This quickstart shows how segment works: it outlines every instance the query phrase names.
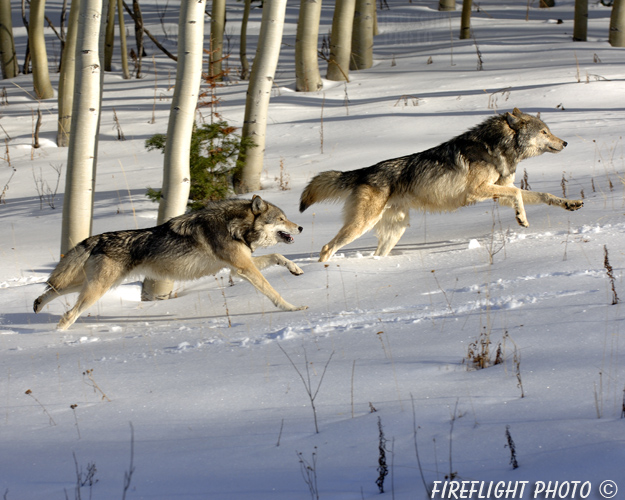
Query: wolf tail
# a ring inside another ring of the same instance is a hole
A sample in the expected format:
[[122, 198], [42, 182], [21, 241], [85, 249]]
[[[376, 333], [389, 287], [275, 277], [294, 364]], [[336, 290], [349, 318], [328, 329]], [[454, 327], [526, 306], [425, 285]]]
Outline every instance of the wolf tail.
[[47, 281], [48, 287], [61, 290], [73, 284], [82, 282], [85, 278], [85, 272], [84, 267], [95, 245], [95, 238], [91, 237], [83, 241], [67, 252], [60, 261], [50, 275]]
[[331, 170], [319, 173], [311, 180], [302, 193], [300, 200], [300, 212], [304, 211], [313, 204], [322, 201], [338, 201], [347, 197], [352, 191], [355, 186], [351, 179], [343, 172]]

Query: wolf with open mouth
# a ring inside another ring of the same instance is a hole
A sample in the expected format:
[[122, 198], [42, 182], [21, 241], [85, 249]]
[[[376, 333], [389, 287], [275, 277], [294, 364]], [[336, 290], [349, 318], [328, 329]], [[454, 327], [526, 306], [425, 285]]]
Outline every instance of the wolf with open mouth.
[[152, 228], [109, 232], [87, 238], [70, 250], [61, 260], [48, 278], [44, 293], [34, 301], [34, 310], [37, 314], [50, 300], [69, 293], [80, 292], [76, 304], [64, 314], [58, 324], [58, 329], [65, 330], [75, 322], [81, 314], [109, 290], [131, 275], [141, 275], [159, 279], [190, 280], [217, 273], [224, 268], [229, 268], [235, 274], [247, 280], [283, 311], [305, 310], [307, 306], [295, 306], [285, 301], [259, 271], [271, 265], [283, 265], [294, 275], [304, 274], [298, 265], [278, 253], [255, 257], [251, 254], [258, 248], [271, 246], [280, 242], [293, 243], [293, 235], [300, 234], [303, 228], [288, 220], [281, 209], [255, 195], [251, 200], [228, 200], [210, 203], [205, 209], [173, 218], [163, 224]]

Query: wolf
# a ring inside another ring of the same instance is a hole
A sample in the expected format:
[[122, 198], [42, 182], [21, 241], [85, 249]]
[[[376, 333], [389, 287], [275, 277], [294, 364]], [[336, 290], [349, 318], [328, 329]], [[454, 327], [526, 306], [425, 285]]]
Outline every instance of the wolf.
[[299, 209], [302, 213], [312, 204], [322, 201], [344, 201], [344, 224], [335, 237], [321, 249], [319, 261], [327, 261], [340, 249], [373, 228], [377, 231], [378, 245], [374, 255], [386, 256], [397, 243], [409, 225], [409, 210], [448, 211], [489, 199], [496, 199], [502, 204], [514, 207], [518, 224], [524, 227], [529, 226], [523, 204], [543, 204], [559, 206], [572, 212], [583, 206], [583, 200], [568, 200], [546, 193], [521, 190], [513, 185], [517, 164], [524, 159], [547, 153], [561, 152], [568, 143], [555, 136], [540, 118], [521, 112], [517, 107], [511, 112], [493, 116], [466, 132], [440, 145], [424, 151], [378, 163], [369, 167], [343, 172], [334, 170], [321, 172], [312, 179], [302, 192]]
[[304, 274], [300, 267], [282, 255], [277, 253], [255, 257], [251, 255], [257, 248], [270, 246], [279, 242], [294, 243], [293, 235], [300, 234], [304, 228], [289, 220], [281, 209], [256, 195], [250, 200], [229, 200], [213, 202], [199, 211], [178, 216], [158, 226], [145, 229], [116, 231], [88, 237], [70, 250], [60, 261], [47, 280], [45, 292], [35, 300], [33, 306], [35, 313], [40, 312], [45, 305], [55, 298], [73, 292], [80, 292], [76, 304], [63, 315], [57, 326], [58, 330], [65, 330], [73, 324], [82, 313], [104, 295], [106, 291], [122, 282], [128, 275], [143, 275], [158, 279], [190, 280], [213, 274], [225, 268], [248, 281], [271, 300], [275, 306], [286, 311], [303, 310], [308, 306], [295, 306], [285, 301], [259, 271], [271, 265], [283, 265], [294, 275]]

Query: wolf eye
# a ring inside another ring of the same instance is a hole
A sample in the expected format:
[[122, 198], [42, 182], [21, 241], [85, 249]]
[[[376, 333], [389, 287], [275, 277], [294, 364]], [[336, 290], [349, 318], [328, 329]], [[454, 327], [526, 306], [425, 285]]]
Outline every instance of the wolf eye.
[[545, 135], [547, 135], [547, 131], [546, 130], [542, 130], [541, 133]]

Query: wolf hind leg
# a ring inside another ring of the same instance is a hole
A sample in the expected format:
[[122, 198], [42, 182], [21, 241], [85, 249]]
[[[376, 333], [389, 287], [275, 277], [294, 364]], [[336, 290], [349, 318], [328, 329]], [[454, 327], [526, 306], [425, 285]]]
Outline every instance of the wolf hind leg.
[[330, 259], [339, 249], [355, 240], [374, 227], [382, 217], [388, 198], [388, 194], [378, 189], [368, 186], [362, 186], [352, 194], [348, 200], [345, 207], [344, 218], [345, 223], [334, 238], [321, 249], [319, 261], [324, 262]]
[[403, 235], [406, 229], [409, 225], [409, 210], [393, 206], [386, 209], [378, 223], [375, 226], [379, 243], [374, 255], [377, 256], [387, 256]]
[[124, 272], [121, 266], [117, 265], [109, 259], [104, 259], [95, 264], [88, 262], [87, 265], [91, 264], [91, 272], [87, 271], [87, 278], [84, 283], [75, 305], [63, 315], [57, 326], [58, 330], [65, 330], [73, 324], [83, 312], [97, 302], [110, 288], [114, 286], [123, 278]]
[[53, 300], [64, 295], [72, 293], [78, 292], [82, 289], [82, 284], [77, 284], [72, 286], [61, 289], [57, 289], [49, 285], [48, 286], [42, 295], [41, 295], [34, 301], [33, 308], [35, 313], [39, 313], [43, 308], [46, 305]]

